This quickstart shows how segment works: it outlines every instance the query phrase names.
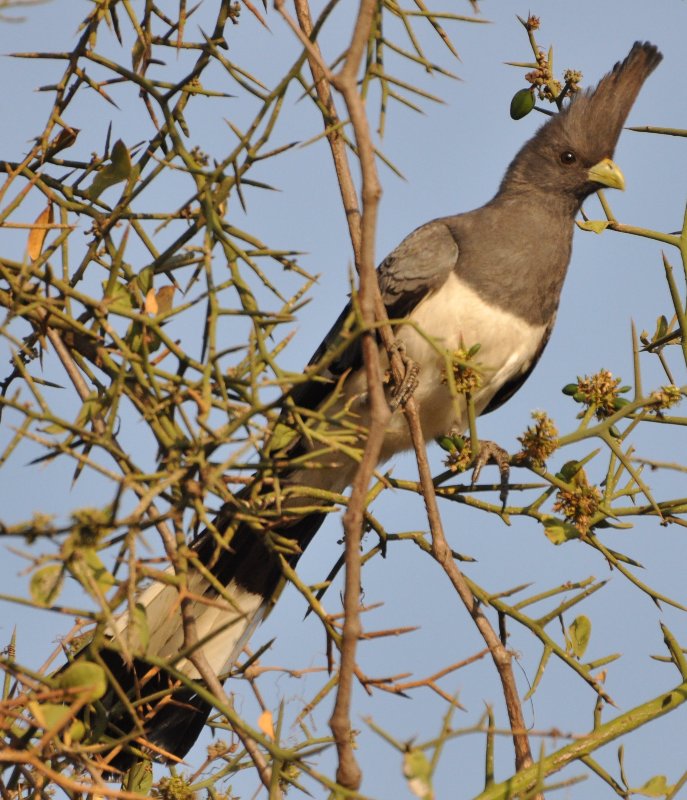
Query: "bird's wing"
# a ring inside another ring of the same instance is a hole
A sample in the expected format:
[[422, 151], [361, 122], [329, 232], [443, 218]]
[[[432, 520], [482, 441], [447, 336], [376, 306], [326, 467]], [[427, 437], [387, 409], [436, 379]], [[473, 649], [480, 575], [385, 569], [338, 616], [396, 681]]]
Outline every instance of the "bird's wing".
[[[381, 263], [376, 272], [383, 300], [390, 319], [397, 320], [410, 316], [414, 308], [429, 294], [443, 285], [457, 265], [459, 254], [458, 242], [442, 220], [435, 220], [418, 228], [406, 237]], [[317, 369], [317, 365], [326, 353], [342, 345], [346, 323], [353, 311], [349, 302], [324, 338], [308, 363], [312, 370], [313, 380], [297, 385], [291, 394], [296, 405], [307, 408], [317, 408], [328, 395], [339, 377], [349, 370], [357, 370], [363, 366], [360, 337], [352, 337], [350, 342], [334, 360], [324, 369]]]

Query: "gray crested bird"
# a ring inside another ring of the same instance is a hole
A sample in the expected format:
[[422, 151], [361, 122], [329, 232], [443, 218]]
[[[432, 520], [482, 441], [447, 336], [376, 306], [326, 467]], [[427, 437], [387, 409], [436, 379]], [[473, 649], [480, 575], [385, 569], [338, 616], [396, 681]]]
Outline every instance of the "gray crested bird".
[[[602, 187], [624, 189], [624, 177], [612, 158], [623, 125], [642, 85], [663, 57], [653, 44], [636, 42], [627, 56], [591, 90], [576, 94], [568, 105], [539, 128], [512, 160], [494, 198], [478, 210], [434, 220], [413, 231], [378, 267], [378, 280], [390, 319], [412, 321], [395, 325], [395, 336], [421, 370], [415, 392], [425, 441], [466, 427], [466, 402], [446, 385], [447, 354], [479, 344], [480, 387], [472, 393], [477, 414], [489, 413], [510, 398], [532, 372], [551, 334], [571, 253], [575, 217], [584, 199]], [[197, 569], [188, 575], [188, 590], [198, 598], [191, 608], [206, 659], [217, 676], [225, 676], [253, 631], [275, 601], [284, 580], [273, 537], [290, 540], [291, 553], [285, 557], [294, 566], [332, 506], [304, 494], [316, 488], [339, 493], [351, 483], [358, 462], [352, 453], [364, 438], [368, 412], [359, 338], [347, 337], [348, 304], [310, 361], [309, 380], [291, 391], [290, 414], [324, 410], [333, 427], [339, 424], [349, 449], [329, 451], [313, 436], [301, 435], [285, 449], [287, 466], [279, 476], [281, 518], [266, 511], [264, 524], [244, 521], [250, 504], [250, 487], [221, 509], [214, 524], [226, 542], [205, 530], [190, 543], [194, 553], [224, 591], [220, 593]], [[111, 684], [120, 684], [101, 700], [108, 710], [109, 732], [113, 737], [135, 731], [134, 747], [144, 751], [147, 743], [181, 759], [199, 736], [211, 706], [163, 670], [151, 667], [145, 657], [161, 659], [192, 679], [200, 676], [189, 660], [181, 656], [183, 634], [178, 592], [172, 585], [156, 582], [141, 593], [136, 604], [145, 611], [149, 636], [145, 649], [135, 649], [129, 612], [122, 613], [109, 632], [110, 646], [102, 649]], [[380, 461], [411, 447], [405, 419], [396, 411], [388, 424]], [[136, 754], [127, 748], [115, 750], [109, 766], [122, 769], [129, 765]], [[288, 465], [289, 460], [306, 453], [322, 464], [316, 469]], [[126, 641], [136, 657], [128, 663], [117, 650], [117, 640]], [[123, 690], [138, 709], [136, 722], [121, 699]], [[338, 354], [321, 367], [322, 357], [331, 352]], [[275, 488], [257, 490], [264, 500]], [[163, 701], [157, 693], [172, 689]]]

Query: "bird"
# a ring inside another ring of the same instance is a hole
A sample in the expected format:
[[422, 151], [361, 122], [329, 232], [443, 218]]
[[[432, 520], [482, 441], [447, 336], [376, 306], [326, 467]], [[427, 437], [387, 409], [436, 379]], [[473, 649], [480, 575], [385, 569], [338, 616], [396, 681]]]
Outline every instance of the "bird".
[[[414, 392], [425, 442], [467, 427], [466, 397], [452, 391], [447, 373], [455, 353], [475, 352], [480, 381], [470, 395], [477, 414], [487, 414], [505, 403], [527, 380], [550, 339], [571, 254], [575, 219], [585, 199], [601, 188], [625, 189], [625, 178], [612, 158], [623, 126], [642, 85], [663, 58], [656, 45], [637, 41], [626, 56], [593, 89], [578, 92], [540, 127], [513, 158], [494, 197], [478, 209], [429, 221], [409, 234], [379, 265], [376, 276], [397, 343], [419, 371]], [[187, 578], [192, 612], [208, 665], [222, 680], [276, 600], [285, 579], [279, 553], [294, 567], [333, 506], [321, 497], [344, 491], [354, 478], [370, 415], [360, 338], [353, 333], [350, 301], [311, 358], [303, 381], [292, 387], [283, 419], [290, 436], [273, 435], [270, 452], [283, 467], [275, 472], [269, 489], [243, 490], [221, 508], [211, 529], [200, 532], [190, 543], [190, 551], [205, 570], [191, 569]], [[147, 619], [148, 641], [136, 647], [135, 613], [126, 609], [110, 627], [99, 656], [112, 686], [101, 702], [107, 710], [108, 732], [116, 746], [106, 764], [120, 771], [147, 754], [182, 759], [199, 736], [213, 706], [158, 665], [165, 662], [193, 680], [201, 677], [183, 650], [184, 638], [177, 588], [156, 580], [136, 598], [136, 611]], [[379, 463], [412, 446], [404, 416], [397, 409], [387, 424]], [[317, 431], [325, 418], [338, 446], [332, 447]], [[380, 359], [388, 365], [386, 353], [380, 345]]]

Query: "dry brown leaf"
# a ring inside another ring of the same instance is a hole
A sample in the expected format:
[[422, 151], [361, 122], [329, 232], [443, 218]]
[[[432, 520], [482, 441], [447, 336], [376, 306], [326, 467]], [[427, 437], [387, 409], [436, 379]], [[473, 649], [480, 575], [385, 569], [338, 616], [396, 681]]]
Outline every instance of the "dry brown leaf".
[[46, 157], [51, 157], [59, 152], [72, 146], [75, 142], [80, 131], [80, 129], [74, 128], [63, 128], [53, 140], [48, 145]]
[[160, 288], [156, 293], [156, 297], [158, 308], [158, 313], [166, 313], [172, 309], [175, 287], [171, 285], [167, 285]]
[[272, 713], [268, 710], [264, 710], [261, 714], [258, 720], [258, 727], [264, 734], [274, 740], [275, 738]]
[[36, 219], [33, 226], [30, 230], [28, 241], [28, 255], [31, 260], [35, 260], [39, 258], [41, 254], [45, 238], [48, 231], [48, 226], [52, 224], [53, 220], [53, 214], [52, 203], [49, 202], [47, 206]]
[[158, 314], [158, 303], [155, 291], [152, 286], [148, 291], [146, 295], [144, 306], [144, 311], [149, 314], [154, 315]]

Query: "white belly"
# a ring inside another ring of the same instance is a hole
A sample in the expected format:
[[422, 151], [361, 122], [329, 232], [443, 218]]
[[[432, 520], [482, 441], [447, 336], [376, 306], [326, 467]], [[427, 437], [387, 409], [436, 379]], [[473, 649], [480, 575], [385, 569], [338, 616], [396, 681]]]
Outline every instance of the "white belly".
[[[464, 430], [467, 425], [465, 396], [453, 396], [446, 381], [446, 354], [478, 344], [480, 348], [473, 361], [481, 373], [481, 386], [473, 395], [477, 413], [481, 412], [498, 391], [532, 362], [545, 333], [545, 326], [534, 326], [508, 311], [488, 305], [467, 285], [453, 273], [439, 292], [432, 293], [414, 309], [410, 317], [413, 324], [406, 324], [397, 331], [397, 338], [404, 343], [407, 355], [420, 366], [419, 383], [414, 396], [419, 405], [424, 439], [429, 441], [452, 430]], [[411, 446], [404, 415], [398, 410], [390, 420], [381, 460]], [[361, 399], [354, 407], [361, 417], [362, 424], [366, 424], [366, 404], [364, 375], [351, 376], [345, 387], [347, 399], [358, 393]]]

